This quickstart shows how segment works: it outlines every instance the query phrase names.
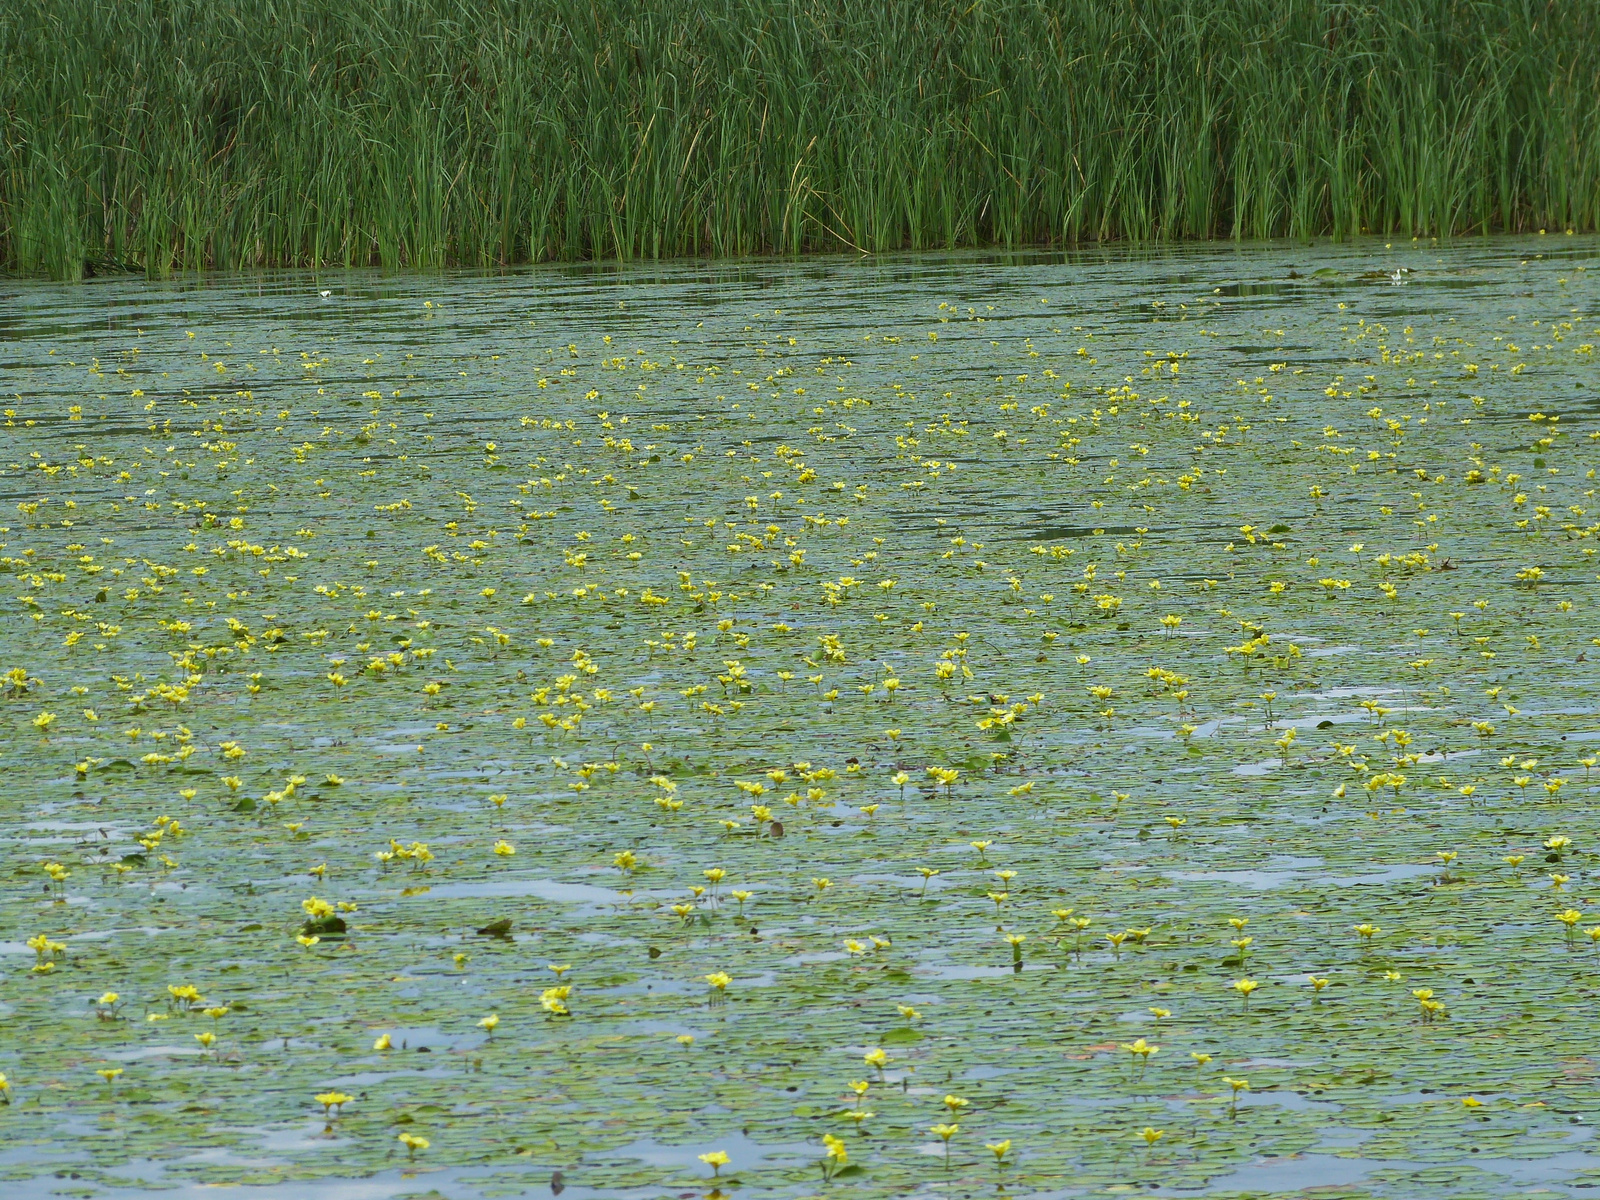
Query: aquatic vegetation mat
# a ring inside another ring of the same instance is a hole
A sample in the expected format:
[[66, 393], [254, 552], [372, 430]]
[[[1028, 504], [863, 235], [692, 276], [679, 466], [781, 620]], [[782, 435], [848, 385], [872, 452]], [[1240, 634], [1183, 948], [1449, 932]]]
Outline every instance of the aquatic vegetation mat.
[[1181, 254], [924, 258], [396, 279], [363, 273], [5, 287], [1, 830], [9, 851], [0, 903], [0, 1187], [8, 1195], [436, 1196], [1189, 1195], [1493, 1196], [1594, 1186], [1596, 901], [1595, 470], [1600, 461], [1593, 239], [1198, 248]]

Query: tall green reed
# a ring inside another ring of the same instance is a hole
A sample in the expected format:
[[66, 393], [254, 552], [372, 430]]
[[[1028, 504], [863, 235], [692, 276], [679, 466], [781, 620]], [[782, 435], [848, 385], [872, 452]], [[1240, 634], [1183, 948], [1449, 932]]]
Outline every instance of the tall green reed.
[[835, 0], [267, 0], [13, 0], [0, 10], [0, 268], [65, 278], [100, 269], [175, 270], [273, 265], [487, 266], [553, 258], [633, 258], [1213, 237], [1439, 235], [1546, 227], [1594, 229], [1600, 209], [1600, 6], [1496, 0], [1391, 0], [1381, 5], [1309, 0], [911, 0], [875, 5]]

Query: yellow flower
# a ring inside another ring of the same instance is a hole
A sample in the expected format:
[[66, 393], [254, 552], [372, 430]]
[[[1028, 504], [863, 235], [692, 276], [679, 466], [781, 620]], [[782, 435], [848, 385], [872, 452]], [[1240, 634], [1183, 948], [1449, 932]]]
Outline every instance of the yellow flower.
[[352, 1096], [336, 1091], [330, 1091], [315, 1095], [313, 1099], [324, 1107], [325, 1113], [335, 1107], [341, 1106], [352, 1100]]
[[569, 1011], [564, 1002], [569, 998], [571, 989], [569, 986], [559, 986], [544, 989], [541, 995], [541, 1004], [544, 1010], [555, 1016], [563, 1016], [570, 1015]]
[[698, 1155], [699, 1160], [711, 1166], [713, 1170], [714, 1176], [719, 1174], [721, 1166], [728, 1165], [731, 1160], [727, 1152], [717, 1150]]
[[1164, 1131], [1147, 1126], [1141, 1131], [1141, 1135], [1148, 1145], [1153, 1146], [1157, 1140], [1164, 1136]]
[[1140, 1037], [1132, 1043], [1123, 1044], [1119, 1047], [1147, 1064], [1150, 1057], [1159, 1052], [1160, 1046], [1148, 1043], [1144, 1038]]
[[51, 957], [56, 954], [64, 952], [66, 948], [64, 944], [53, 941], [47, 935], [39, 934], [27, 940], [26, 944], [28, 948], [33, 949], [41, 960]]

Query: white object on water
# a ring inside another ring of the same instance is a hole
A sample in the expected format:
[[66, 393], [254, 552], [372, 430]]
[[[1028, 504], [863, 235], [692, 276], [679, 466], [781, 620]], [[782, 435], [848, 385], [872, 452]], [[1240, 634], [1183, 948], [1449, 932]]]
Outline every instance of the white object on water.
[[320, 297], [325, 299], [331, 296], [331, 290], [324, 289], [319, 292]]

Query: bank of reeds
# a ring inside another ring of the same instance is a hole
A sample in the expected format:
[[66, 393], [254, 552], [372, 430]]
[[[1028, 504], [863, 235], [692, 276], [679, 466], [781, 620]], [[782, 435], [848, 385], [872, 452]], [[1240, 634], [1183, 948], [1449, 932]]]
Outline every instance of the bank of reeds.
[[93, 269], [167, 270], [276, 264], [488, 265], [567, 257], [617, 258], [1056, 243], [1101, 239], [1448, 234], [1543, 227], [1594, 229], [1600, 209], [1600, 4], [1510, 0], [875, 0], [9, 0], [0, 14], [0, 264], [11, 271], [71, 278]]

